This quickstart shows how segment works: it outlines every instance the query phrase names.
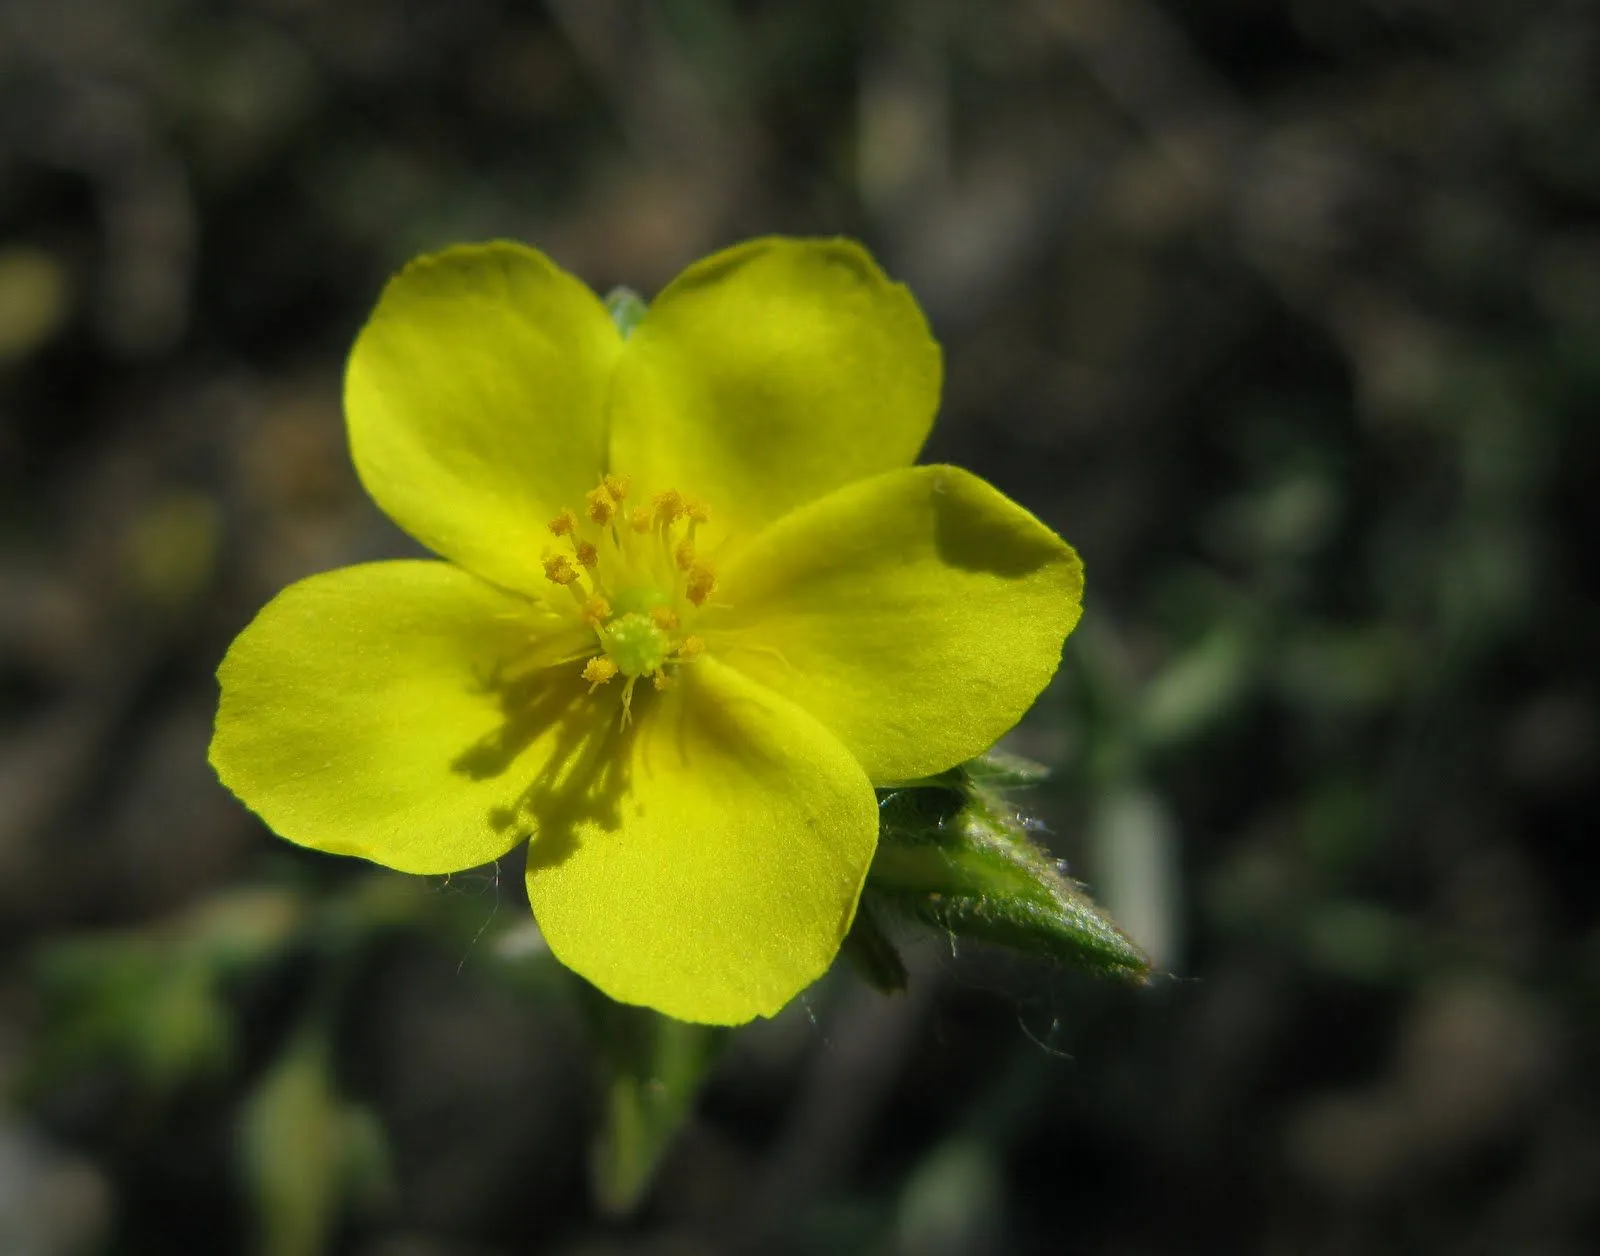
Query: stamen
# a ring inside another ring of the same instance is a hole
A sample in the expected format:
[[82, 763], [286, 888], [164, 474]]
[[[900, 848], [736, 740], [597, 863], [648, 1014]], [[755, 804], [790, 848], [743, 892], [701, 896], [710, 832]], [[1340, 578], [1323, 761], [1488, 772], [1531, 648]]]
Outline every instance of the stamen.
[[549, 580], [558, 585], [573, 585], [579, 578], [579, 574], [565, 555], [558, 554], [543, 559], [544, 573]]
[[610, 522], [616, 512], [616, 504], [605, 487], [600, 487], [586, 494], [586, 512], [589, 518], [597, 524], [604, 525]]
[[[597, 487], [585, 495], [581, 510], [562, 509], [548, 524], [551, 533], [566, 543], [541, 560], [547, 580], [566, 588], [574, 603], [578, 620], [594, 634], [588, 650], [601, 649], [598, 654], [577, 653], [570, 661], [584, 660], [581, 675], [591, 691], [621, 676], [623, 726], [630, 724], [634, 685], [646, 675], [656, 690], [666, 690], [678, 683], [675, 669], [699, 657], [707, 649], [702, 637], [681, 634], [685, 607], [702, 607], [718, 585], [712, 560], [697, 553], [697, 528], [711, 519], [708, 507], [672, 488], [630, 503], [631, 482], [625, 475], [606, 473]], [[653, 533], [655, 538], [642, 546], [634, 537]]]
[[686, 513], [689, 520], [685, 539], [679, 546], [676, 556], [677, 565], [682, 570], [688, 570], [693, 563], [694, 544], [696, 540], [698, 527], [709, 520], [709, 510], [700, 502], [689, 502], [686, 506]]
[[582, 678], [590, 683], [591, 694], [601, 685], [605, 684], [616, 676], [619, 670], [616, 664], [609, 658], [604, 655], [597, 655], [589, 659], [582, 672]]
[[676, 490], [667, 490], [655, 495], [652, 500], [658, 522], [665, 526], [671, 524], [684, 514], [684, 502], [681, 494]]
[[696, 606], [703, 605], [715, 587], [715, 575], [710, 565], [704, 560], [696, 560], [690, 569], [686, 590], [686, 596]]

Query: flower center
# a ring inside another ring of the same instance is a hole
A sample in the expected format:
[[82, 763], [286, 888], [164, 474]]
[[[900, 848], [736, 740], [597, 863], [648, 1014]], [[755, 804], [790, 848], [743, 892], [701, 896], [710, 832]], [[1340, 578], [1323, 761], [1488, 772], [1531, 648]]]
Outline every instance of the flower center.
[[702, 639], [684, 630], [716, 587], [715, 571], [707, 558], [696, 551], [697, 529], [710, 519], [705, 507], [674, 490], [657, 493], [646, 502], [629, 506], [629, 479], [607, 474], [601, 486], [586, 495], [583, 512], [565, 509], [548, 524], [558, 543], [545, 552], [542, 568], [552, 584], [568, 589], [576, 614], [593, 633], [597, 652], [588, 658], [581, 673], [593, 690], [622, 675], [624, 723], [630, 718], [634, 682], [648, 675], [658, 690], [671, 684], [670, 667], [690, 661], [705, 648]]
[[674, 646], [671, 636], [646, 615], [634, 612], [615, 617], [599, 632], [606, 654], [623, 675], [633, 678], [660, 672], [672, 653]]

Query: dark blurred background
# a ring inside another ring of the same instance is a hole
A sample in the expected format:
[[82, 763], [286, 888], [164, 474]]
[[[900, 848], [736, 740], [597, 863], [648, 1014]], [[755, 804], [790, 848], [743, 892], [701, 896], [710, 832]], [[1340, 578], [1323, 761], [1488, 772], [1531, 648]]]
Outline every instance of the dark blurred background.
[[[0, 0], [0, 1253], [427, 1256], [759, 1250], [800, 1253], [1508, 1253], [1553, 1256], [1600, 1251], [1600, 951], [1591, 863], [1600, 731], [1595, 653], [1600, 371], [1600, 7], [1586, 0], [815, 0], [811, 3], [458, 0]], [[579, 1016], [528, 924], [517, 863], [430, 883], [300, 852], [274, 839], [217, 785], [205, 763], [217, 662], [234, 632], [287, 581], [347, 562], [411, 551], [355, 484], [338, 413], [342, 358], [387, 274], [417, 250], [500, 235], [532, 241], [601, 291], [624, 281], [648, 295], [693, 258], [766, 231], [856, 235], [917, 292], [947, 352], [946, 404], [926, 457], [963, 462], [1074, 541], [1089, 569], [1087, 610], [1058, 679], [1011, 744], [1057, 770], [1033, 798], [1054, 847], [1155, 957], [1164, 976], [1136, 990], [941, 939], [911, 948], [912, 992], [885, 1000], [840, 970], [781, 1017], [738, 1034], [640, 1212], [608, 1221], [584, 1184], [596, 1097]]]

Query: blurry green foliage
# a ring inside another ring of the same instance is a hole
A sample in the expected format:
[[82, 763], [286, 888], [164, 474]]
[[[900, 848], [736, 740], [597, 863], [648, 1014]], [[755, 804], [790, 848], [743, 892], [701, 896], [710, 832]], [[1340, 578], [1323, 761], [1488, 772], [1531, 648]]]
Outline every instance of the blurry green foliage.
[[240, 1165], [255, 1207], [257, 1222], [254, 1250], [262, 1256], [318, 1256], [327, 1249], [334, 1225], [349, 1203], [373, 1202], [392, 1189], [386, 1142], [371, 1112], [342, 1098], [333, 1080], [330, 1043], [325, 1028], [311, 1023], [296, 1034], [241, 1110]]
[[218, 896], [160, 928], [73, 937], [40, 951], [36, 960], [45, 1031], [32, 1054], [28, 1086], [43, 1087], [110, 1058], [127, 1062], [143, 1084], [162, 1095], [195, 1078], [218, 1074], [231, 1063], [235, 1046], [231, 1013], [224, 1001], [225, 983], [281, 954], [304, 919], [304, 904], [293, 894], [258, 888]]

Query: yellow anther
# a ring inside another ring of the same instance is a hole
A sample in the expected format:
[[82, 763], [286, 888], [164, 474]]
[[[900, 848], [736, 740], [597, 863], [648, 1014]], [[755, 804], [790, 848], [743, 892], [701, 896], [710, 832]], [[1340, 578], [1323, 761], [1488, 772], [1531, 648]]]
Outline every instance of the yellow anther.
[[590, 692], [614, 678], [618, 673], [618, 667], [612, 660], [604, 655], [596, 655], [588, 660], [582, 672], [582, 678], [591, 684]]
[[567, 557], [559, 554], [544, 559], [543, 568], [547, 579], [559, 585], [571, 585], [579, 579], [579, 574]]
[[696, 606], [703, 605], [715, 587], [715, 575], [710, 565], [703, 560], [698, 560], [690, 567], [685, 596]]
[[652, 682], [656, 691], [665, 690], [671, 687], [674, 683], [673, 679], [662, 672], [658, 671], [652, 675]]
[[616, 512], [616, 504], [605, 487], [600, 487], [586, 494], [586, 512], [589, 518], [598, 524], [604, 525], [610, 522]]
[[657, 520], [664, 524], [669, 525], [683, 515], [685, 509], [682, 495], [676, 490], [668, 490], [657, 494], [652, 499]]
[[[594, 633], [605, 652], [584, 665], [583, 676], [594, 687], [620, 675], [628, 679], [624, 694], [624, 721], [633, 682], [649, 676], [657, 688], [668, 687], [670, 666], [696, 657], [705, 648], [699, 637], [682, 637], [682, 621], [715, 594], [718, 586], [714, 564], [704, 553], [696, 531], [711, 518], [709, 506], [672, 488], [649, 495], [637, 491], [627, 475], [607, 472], [576, 509], [563, 509], [548, 522], [549, 531], [563, 542], [541, 559], [546, 579], [568, 590], [578, 621]], [[645, 544], [633, 537], [654, 532], [655, 539]]]

